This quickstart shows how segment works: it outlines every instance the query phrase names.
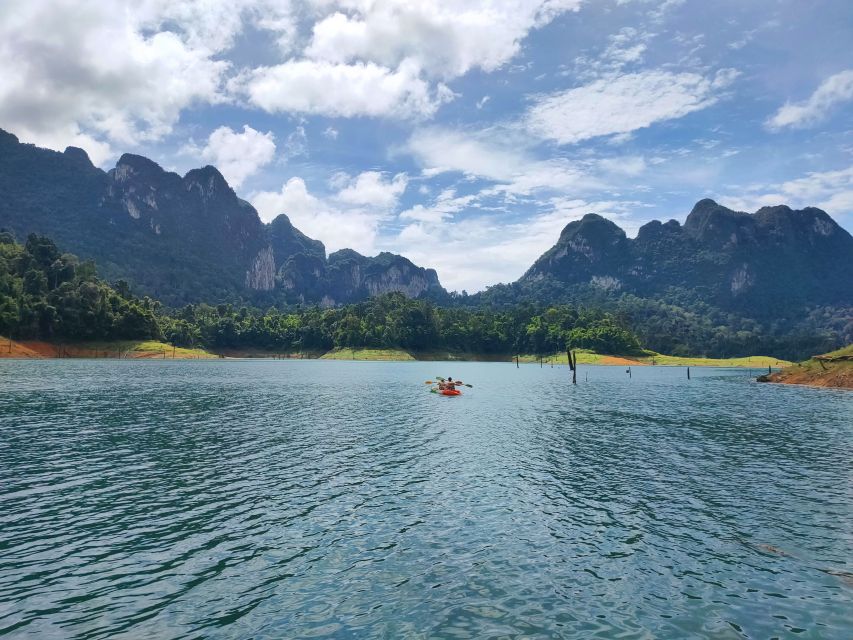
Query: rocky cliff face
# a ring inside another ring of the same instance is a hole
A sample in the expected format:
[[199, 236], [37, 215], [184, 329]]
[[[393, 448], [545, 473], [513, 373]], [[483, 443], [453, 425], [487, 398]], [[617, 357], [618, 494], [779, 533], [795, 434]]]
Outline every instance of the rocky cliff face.
[[367, 297], [390, 292], [401, 292], [410, 297], [417, 297], [433, 289], [441, 289], [435, 270], [418, 267], [404, 257], [389, 253], [382, 253], [372, 258], [365, 257], [352, 250], [341, 250], [329, 256], [327, 275], [329, 283], [329, 294], [334, 301], [353, 297]]
[[348, 301], [361, 299], [390, 292], [401, 292], [410, 297], [417, 297], [432, 291], [443, 291], [434, 270], [418, 267], [402, 256], [384, 252], [374, 257], [367, 257], [347, 248], [331, 254], [327, 260], [300, 253], [289, 258], [279, 271], [279, 279], [282, 287], [303, 301], [310, 299], [326, 306], [331, 306]]
[[265, 226], [251, 204], [239, 199], [218, 170], [211, 166], [193, 170], [183, 176], [164, 170], [149, 158], [125, 153], [108, 173], [94, 167], [83, 150], [69, 147], [63, 154], [19, 143], [16, 137], [0, 129], [0, 228], [8, 228], [21, 238], [34, 231], [50, 236], [64, 249], [95, 260], [104, 278], [125, 278], [137, 289], [173, 305], [250, 298], [257, 292], [272, 293], [291, 301], [344, 303], [389, 291], [402, 291], [413, 297], [440, 286], [434, 271], [423, 270], [402, 257], [385, 254], [372, 258], [357, 255], [357, 269], [345, 276], [343, 262], [327, 260], [324, 244], [301, 233], [284, 214]]
[[626, 261], [630, 243], [623, 230], [610, 221], [596, 214], [587, 214], [579, 221], [572, 222], [564, 228], [556, 245], [540, 257], [522, 278], [530, 280], [540, 279], [546, 276], [551, 275], [567, 281], [588, 281], [595, 277], [607, 276], [609, 282], [620, 279]]
[[733, 211], [708, 199], [696, 204], [683, 225], [674, 220], [664, 223], [654, 221], [642, 226], [635, 240], [629, 239], [616, 225], [594, 214], [589, 214], [565, 227], [557, 243], [543, 255], [519, 281], [522, 286], [545, 280], [565, 286], [592, 286], [607, 290], [620, 290], [643, 296], [661, 297], [669, 293], [681, 291], [724, 309], [771, 313], [781, 305], [853, 305], [853, 238], [823, 211], [815, 208], [794, 210], [786, 206], [765, 207], [753, 214]]
[[275, 262], [272, 247], [268, 246], [259, 251], [246, 274], [246, 287], [251, 289], [263, 291], [269, 291], [275, 289]]

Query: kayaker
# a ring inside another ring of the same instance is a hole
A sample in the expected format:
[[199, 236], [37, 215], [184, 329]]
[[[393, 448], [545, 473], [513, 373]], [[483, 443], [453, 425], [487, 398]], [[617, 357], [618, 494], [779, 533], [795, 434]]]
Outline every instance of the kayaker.
[[457, 384], [464, 384], [460, 381], [453, 381], [452, 377], [448, 377], [446, 381], [442, 384], [444, 384], [443, 388], [440, 384], [439, 389], [455, 390]]

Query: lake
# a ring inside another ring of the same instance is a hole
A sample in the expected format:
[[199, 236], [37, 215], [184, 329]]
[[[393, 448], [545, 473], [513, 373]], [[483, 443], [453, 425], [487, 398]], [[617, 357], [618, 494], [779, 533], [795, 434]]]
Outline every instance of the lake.
[[[745, 370], [695, 369], [652, 367], [581, 367], [574, 388], [567, 368], [503, 363], [406, 363], [303, 361], [145, 361], [48, 360], [0, 362], [0, 636], [31, 638], [788, 638], [850, 638], [853, 623], [853, 393], [759, 384]], [[454, 399], [431, 394], [424, 382], [438, 375], [459, 377], [475, 386]]]

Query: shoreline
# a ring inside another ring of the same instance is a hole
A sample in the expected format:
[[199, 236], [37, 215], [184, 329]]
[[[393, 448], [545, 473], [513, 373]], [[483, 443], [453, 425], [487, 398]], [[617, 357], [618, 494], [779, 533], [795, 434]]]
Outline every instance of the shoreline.
[[[0, 336], [0, 359], [58, 359], [69, 358], [110, 359], [173, 359], [178, 360], [217, 359], [320, 360], [407, 362], [417, 361], [494, 362], [513, 363], [517, 357], [512, 354], [486, 354], [439, 351], [409, 352], [401, 349], [351, 348], [337, 348], [327, 352], [315, 351], [300, 353], [275, 352], [256, 349], [225, 349], [215, 352], [197, 348], [188, 349], [152, 340], [79, 343], [56, 343], [44, 341], [16, 341]], [[642, 355], [611, 355], [599, 354], [586, 350], [576, 350], [578, 365], [607, 366], [632, 366], [731, 367], [749, 369], [789, 367], [792, 363], [767, 356], [753, 356], [725, 359], [669, 356], [658, 354]], [[568, 366], [567, 355], [562, 354], [541, 357], [522, 353], [518, 357], [518, 364], [548, 366]]]
[[831, 389], [853, 390], [853, 345], [821, 356], [816, 356], [806, 361], [792, 365], [778, 372], [759, 376], [758, 381], [776, 384], [781, 384]]

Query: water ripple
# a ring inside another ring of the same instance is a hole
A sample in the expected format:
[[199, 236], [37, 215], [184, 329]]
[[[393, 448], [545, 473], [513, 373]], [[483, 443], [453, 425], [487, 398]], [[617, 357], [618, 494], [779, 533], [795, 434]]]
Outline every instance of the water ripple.
[[436, 375], [435, 363], [3, 361], [0, 369], [0, 636], [31, 638], [389, 638], [612, 637], [635, 638], [847, 638], [853, 625], [852, 397], [838, 392], [756, 385], [739, 371], [697, 371], [689, 383], [680, 369], [643, 368], [627, 380], [621, 368], [589, 368], [577, 388], [569, 384], [566, 370], [493, 364], [452, 364], [453, 373], [477, 383], [459, 399], [428, 394], [421, 382]]

